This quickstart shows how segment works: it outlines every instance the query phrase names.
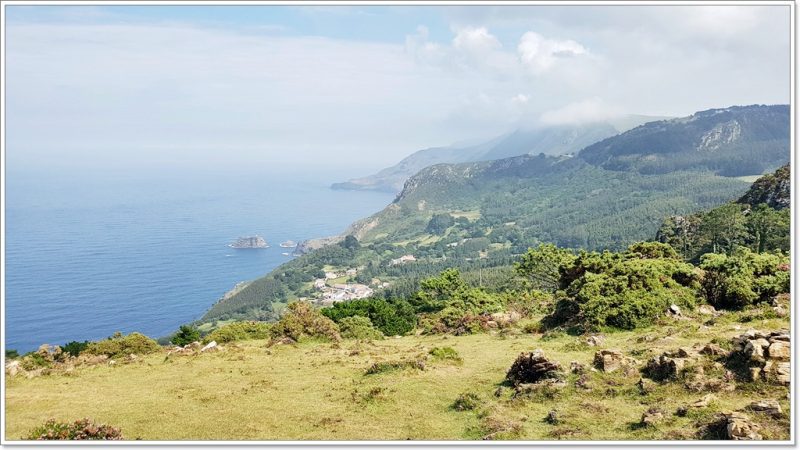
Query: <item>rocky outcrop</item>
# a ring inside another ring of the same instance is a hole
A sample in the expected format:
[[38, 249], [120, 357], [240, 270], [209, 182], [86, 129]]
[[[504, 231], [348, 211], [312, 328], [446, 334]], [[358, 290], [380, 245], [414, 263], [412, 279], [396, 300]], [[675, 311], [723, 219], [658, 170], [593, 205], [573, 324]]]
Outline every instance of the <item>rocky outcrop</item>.
[[562, 370], [559, 364], [546, 358], [542, 350], [538, 349], [532, 352], [520, 354], [507, 373], [506, 377], [506, 381], [515, 386], [523, 384], [538, 383], [548, 380], [560, 378]]
[[779, 417], [782, 413], [782, 409], [780, 405], [777, 400], [763, 400], [759, 401], [753, 402], [746, 408], [752, 411], [763, 413], [767, 414], [774, 417]]
[[270, 246], [266, 242], [261, 236], [255, 235], [257, 236], [240, 237], [233, 243], [229, 245], [231, 248], [242, 249], [251, 249], [266, 248]]
[[790, 364], [791, 350], [790, 336], [788, 330], [781, 330], [769, 332], [751, 330], [732, 339], [733, 349], [731, 355], [732, 363], [744, 364], [748, 369], [748, 375], [751, 381], [761, 380], [787, 386], [790, 384]]
[[621, 369], [627, 373], [638, 364], [636, 360], [625, 356], [619, 349], [604, 349], [595, 353], [593, 363], [596, 368], [604, 372], [613, 372]]

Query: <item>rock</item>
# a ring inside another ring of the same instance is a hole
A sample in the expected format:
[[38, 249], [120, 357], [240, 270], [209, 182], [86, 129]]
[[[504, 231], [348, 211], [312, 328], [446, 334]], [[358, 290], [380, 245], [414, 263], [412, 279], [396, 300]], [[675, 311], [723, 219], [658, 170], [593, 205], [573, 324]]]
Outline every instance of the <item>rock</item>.
[[497, 322], [493, 320], [489, 320], [491, 321], [487, 321], [486, 324], [488, 328], [498, 328], [499, 326]]
[[782, 305], [778, 305], [774, 307], [773, 306], [773, 310], [778, 317], [784, 317], [788, 316], [789, 312], [789, 310], [783, 306]]
[[183, 347], [183, 349], [198, 350], [202, 347], [202, 344], [200, 342], [196, 341], [193, 342]]
[[671, 353], [664, 353], [658, 357], [654, 357], [649, 360], [645, 368], [645, 372], [650, 378], [658, 381], [667, 380], [672, 380], [678, 378], [685, 366], [686, 360], [685, 358], [676, 358], [669, 356]]
[[770, 343], [766, 353], [766, 357], [772, 360], [788, 361], [791, 355], [790, 348], [789, 344], [781, 340], [775, 340]]
[[549, 378], [533, 383], [522, 383], [515, 386], [515, 391], [511, 398], [516, 398], [530, 396], [548, 388], [553, 389], [561, 389], [567, 386], [565, 381], [553, 378]]
[[594, 366], [604, 372], [612, 372], [625, 367], [636, 365], [636, 361], [632, 358], [626, 357], [619, 349], [607, 349], [596, 352], [593, 361]]
[[7, 375], [11, 376], [15, 376], [19, 373], [24, 372], [24, 370], [21, 366], [19, 361], [14, 360], [8, 362], [5, 366], [5, 371]]
[[585, 372], [586, 368], [586, 366], [576, 361], [571, 361], [570, 364], [570, 372], [576, 374], [581, 374]]
[[601, 335], [592, 335], [587, 338], [586, 341], [589, 346], [601, 346], [605, 341], [605, 337]]
[[761, 339], [754, 339], [749, 341], [748, 341], [744, 347], [743, 352], [748, 359], [754, 362], [758, 362], [762, 363], [765, 361], [764, 354], [764, 348], [759, 341], [763, 341], [768, 346], [769, 344], [767, 340]]
[[491, 319], [495, 322], [498, 327], [503, 328], [508, 326], [518, 321], [521, 317], [517, 312], [513, 312], [511, 313], [497, 313], [491, 314]]
[[737, 412], [723, 414], [727, 423], [726, 425], [727, 435], [730, 440], [762, 440], [762, 438], [758, 432], [760, 428], [758, 425], [750, 421], [749, 417], [744, 414]]
[[674, 315], [677, 316], [682, 316], [680, 307], [674, 304], [671, 304], [668, 311], [669, 313]]
[[748, 370], [750, 370], [750, 380], [753, 381], [757, 381], [762, 378], [762, 368], [760, 367], [752, 367]]
[[687, 347], [681, 347], [676, 351], [674, 355], [680, 358], [684, 358], [695, 357], [698, 355], [698, 352], [691, 348]]
[[713, 343], [708, 343], [701, 349], [699, 353], [706, 355], [712, 356], [716, 356], [725, 355], [727, 352], [718, 345]]
[[663, 419], [664, 417], [663, 413], [659, 409], [655, 408], [651, 408], [646, 411], [642, 414], [641, 422], [643, 425], [652, 426]]
[[646, 395], [652, 392], [654, 387], [654, 386], [653, 382], [640, 377], [639, 382], [638, 380], [637, 386], [641, 395]]
[[790, 385], [791, 379], [790, 375], [791, 369], [790, 361], [781, 361], [766, 365], [765, 364], [764, 372], [764, 376], [767, 381], [772, 381], [786, 386]]
[[220, 348], [216, 342], [217, 341], [212, 341], [207, 344], [207, 345], [200, 349], [201, 354], [202, 353], [207, 352], [211, 352], [220, 350]]
[[523, 383], [535, 383], [547, 379], [558, 378], [561, 372], [561, 368], [559, 364], [545, 358], [543, 350], [537, 349], [532, 352], [520, 354], [507, 373], [506, 378], [512, 385], [516, 386]]
[[591, 385], [590, 385], [588, 376], [585, 374], [581, 374], [579, 378], [575, 383], [575, 387], [589, 391], [592, 389]]
[[709, 305], [702, 305], [697, 308], [698, 313], [705, 315], [716, 315], [717, 311], [716, 310], [713, 306]]
[[688, 407], [686, 406], [679, 406], [676, 411], [676, 415], [680, 417], [684, 417], [687, 415], [688, 411]]
[[702, 408], [706, 407], [713, 401], [717, 399], [717, 397], [713, 394], [707, 394], [699, 400], [691, 404], [690, 406], [696, 408]]
[[559, 424], [558, 414], [556, 410], [550, 410], [545, 420], [548, 424], [555, 425]]
[[751, 403], [747, 408], [753, 411], [766, 413], [774, 417], [780, 416], [783, 410], [777, 400], [762, 400]]

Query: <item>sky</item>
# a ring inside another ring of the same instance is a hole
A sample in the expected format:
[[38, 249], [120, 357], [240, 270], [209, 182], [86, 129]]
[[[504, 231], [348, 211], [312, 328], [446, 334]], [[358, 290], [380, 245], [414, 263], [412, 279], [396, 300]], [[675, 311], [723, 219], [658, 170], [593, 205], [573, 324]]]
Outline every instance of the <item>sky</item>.
[[734, 105], [788, 103], [790, 98], [790, 6], [766, 6], [489, 6], [284, 6], [278, 5], [218, 6], [53, 6], [6, 5], [6, 167], [237, 167], [362, 167], [376, 169], [393, 164], [417, 149], [487, 139], [520, 127], [572, 124], [631, 114], [684, 116], [700, 110]]

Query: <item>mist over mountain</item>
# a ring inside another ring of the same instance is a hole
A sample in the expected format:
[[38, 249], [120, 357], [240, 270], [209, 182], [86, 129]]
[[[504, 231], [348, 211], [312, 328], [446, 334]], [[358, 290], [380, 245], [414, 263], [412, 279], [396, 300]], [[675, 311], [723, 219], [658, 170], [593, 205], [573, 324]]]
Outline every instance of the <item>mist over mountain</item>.
[[413, 153], [395, 165], [368, 176], [333, 184], [332, 189], [369, 190], [376, 190], [396, 193], [400, 191], [407, 179], [422, 169], [435, 164], [472, 162], [493, 160], [528, 154], [560, 155], [577, 151], [588, 145], [650, 121], [663, 119], [663, 117], [636, 115], [626, 115], [610, 120], [572, 124], [539, 124], [529, 127], [521, 127], [511, 132], [474, 145], [457, 145], [427, 148]]

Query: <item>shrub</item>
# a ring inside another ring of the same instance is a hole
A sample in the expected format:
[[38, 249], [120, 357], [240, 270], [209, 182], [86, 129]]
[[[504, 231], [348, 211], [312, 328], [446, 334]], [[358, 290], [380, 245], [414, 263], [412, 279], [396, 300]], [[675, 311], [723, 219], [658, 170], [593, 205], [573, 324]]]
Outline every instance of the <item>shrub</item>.
[[435, 347], [429, 351], [429, 355], [435, 360], [446, 361], [451, 361], [459, 363], [463, 362], [463, 360], [460, 356], [456, 350], [451, 347]]
[[461, 393], [453, 403], [452, 408], [457, 411], [462, 411], [473, 410], [477, 408], [480, 404], [480, 398], [476, 394], [472, 393]]
[[235, 322], [224, 325], [216, 329], [204, 337], [203, 343], [208, 343], [212, 341], [219, 343], [233, 342], [243, 340], [247, 340], [266, 339], [270, 337], [271, 324], [254, 321], [244, 321], [240, 322]]
[[693, 266], [677, 259], [676, 253], [666, 244], [640, 243], [631, 246], [626, 253], [596, 252], [582, 252], [570, 262], [560, 267], [560, 283], [565, 289], [556, 293], [557, 302], [553, 311], [543, 322], [550, 327], [567, 323], [580, 326], [586, 329], [596, 329], [604, 327], [631, 329], [650, 325], [673, 303], [692, 309], [696, 301], [695, 292], [699, 286]]
[[184, 346], [189, 344], [193, 342], [200, 341], [200, 335], [199, 330], [195, 327], [191, 325], [181, 325], [177, 333], [171, 338], [171, 343], [180, 346]]
[[305, 302], [298, 301], [288, 305], [287, 311], [279, 321], [272, 326], [271, 330], [271, 334], [273, 338], [287, 337], [296, 341], [307, 338], [339, 341], [341, 338], [338, 325]]
[[379, 330], [375, 328], [369, 318], [361, 316], [351, 316], [340, 319], [339, 324], [342, 338], [359, 339], [382, 339], [384, 336]]
[[704, 294], [709, 303], [718, 308], [740, 309], [757, 302], [767, 301], [778, 294], [789, 292], [790, 274], [788, 268], [789, 260], [788, 256], [778, 253], [771, 254], [767, 253], [758, 254], [744, 248], [740, 248], [730, 256], [719, 254], [707, 254], [702, 256], [700, 267], [705, 271], [701, 281]]
[[119, 332], [105, 340], [93, 342], [89, 343], [85, 350], [86, 353], [97, 355], [105, 355], [111, 358], [123, 357], [132, 354], [142, 355], [152, 353], [160, 350], [161, 348], [156, 341], [142, 334], [134, 332], [124, 336]]
[[334, 304], [332, 308], [326, 308], [321, 311], [324, 315], [338, 323], [345, 317], [360, 316], [369, 318], [372, 324], [385, 335], [390, 336], [408, 334], [417, 324], [417, 318], [413, 308], [408, 302], [399, 300], [391, 301], [371, 298], [369, 299], [358, 299]]
[[53, 419], [48, 420], [45, 424], [36, 428], [29, 433], [28, 440], [122, 440], [123, 437], [120, 429], [103, 424], [97, 425], [89, 419], [85, 418], [70, 422], [58, 422]]
[[553, 295], [539, 290], [530, 290], [513, 294], [506, 301], [506, 309], [517, 313], [522, 317], [531, 317], [537, 314], [544, 312], [553, 307]]
[[89, 342], [87, 341], [80, 342], [76, 341], [72, 341], [65, 344], [61, 347], [63, 352], [68, 354], [74, 357], [76, 357], [89, 346]]
[[21, 361], [21, 365], [24, 370], [30, 371], [42, 368], [48, 368], [52, 366], [52, 361], [45, 356], [38, 352], [31, 352], [24, 355]]
[[19, 354], [17, 350], [13, 349], [9, 349], [5, 351], [5, 357], [8, 359], [14, 359], [19, 358], [20, 355]]

